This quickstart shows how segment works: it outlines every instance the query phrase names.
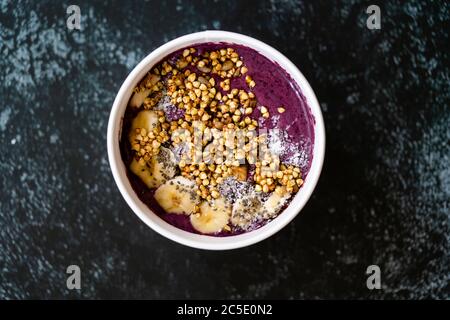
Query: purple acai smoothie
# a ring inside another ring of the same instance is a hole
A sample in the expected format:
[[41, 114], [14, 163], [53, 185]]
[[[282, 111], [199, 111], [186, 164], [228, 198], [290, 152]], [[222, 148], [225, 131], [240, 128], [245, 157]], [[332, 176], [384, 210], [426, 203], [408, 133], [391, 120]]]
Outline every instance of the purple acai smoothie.
[[[231, 78], [230, 87], [245, 90], [254, 94], [256, 98], [256, 106], [248, 116], [258, 121], [259, 130], [267, 130], [268, 138], [268, 146], [271, 152], [279, 156], [281, 163], [288, 165], [292, 165], [301, 169], [301, 178], [305, 180], [311, 165], [314, 140], [314, 128], [315, 122], [305, 98], [297, 84], [281, 66], [252, 49], [244, 46], [225, 43], [205, 43], [188, 47], [196, 49], [192, 56], [200, 56], [207, 52], [211, 52], [225, 48], [232, 48], [239, 56], [239, 60], [243, 62], [248, 71], [244, 74]], [[155, 190], [148, 187], [141, 179], [128, 169], [127, 173], [132, 187], [140, 199], [155, 213], [168, 223], [181, 229], [194, 233], [202, 233], [194, 228], [188, 215], [167, 213], [154, 198]], [[135, 154], [131, 147], [128, 137], [132, 121], [140, 110], [128, 106], [124, 115], [122, 133], [120, 140], [122, 158], [127, 168], [129, 168]], [[254, 221], [250, 227], [245, 229], [233, 226], [209, 235], [218, 236], [230, 236], [254, 230], [271, 221], [272, 219]], [[164, 104], [165, 116], [169, 120], [183, 119], [184, 111], [173, 105], [167, 97], [163, 97], [159, 103]], [[169, 55], [162, 60], [174, 65], [183, 56], [184, 48]], [[247, 178], [248, 182], [252, 183], [255, 165], [248, 165]], [[211, 74], [210, 77], [214, 78], [216, 85], [223, 80], [219, 74]], [[250, 76], [256, 84], [253, 88], [249, 88], [246, 78]], [[268, 111], [271, 117], [264, 117], [260, 110], [263, 105]], [[163, 84], [171, 76], [170, 72], [160, 77]], [[187, 69], [200, 74], [195, 65], [190, 64]], [[289, 201], [283, 204], [280, 214], [293, 198], [292, 196]], [[226, 93], [217, 85], [218, 91]], [[297, 192], [302, 192], [301, 186]]]

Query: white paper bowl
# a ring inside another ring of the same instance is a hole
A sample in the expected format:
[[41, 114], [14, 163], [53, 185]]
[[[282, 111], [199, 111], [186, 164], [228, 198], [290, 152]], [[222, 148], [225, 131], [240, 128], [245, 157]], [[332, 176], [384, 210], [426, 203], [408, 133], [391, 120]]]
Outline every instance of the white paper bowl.
[[[299, 213], [310, 197], [315, 187], [320, 175], [324, 158], [325, 146], [325, 132], [322, 114], [316, 96], [306, 79], [293, 63], [278, 51], [266, 44], [253, 38], [236, 33], [221, 31], [204, 31], [183, 36], [175, 39], [161, 46], [152, 52], [137, 65], [128, 76], [122, 85], [113, 104], [108, 124], [107, 141], [108, 155], [111, 168], [115, 181], [121, 193], [128, 204], [138, 217], [151, 228], [162, 235], [176, 242], [192, 247], [211, 250], [223, 250], [244, 247], [266, 239], [280, 230], [285, 226]], [[195, 234], [177, 228], [164, 221], [154, 213], [140, 200], [131, 186], [126, 173], [126, 168], [121, 157], [119, 142], [123, 117], [134, 87], [154, 65], [171, 53], [185, 47], [205, 42], [223, 42], [243, 45], [256, 50], [263, 55], [276, 62], [288, 72], [294, 81], [296, 81], [307, 101], [315, 120], [314, 134], [315, 134], [312, 164], [304, 184], [286, 209], [276, 218], [259, 229], [239, 235], [224, 237], [217, 237]]]

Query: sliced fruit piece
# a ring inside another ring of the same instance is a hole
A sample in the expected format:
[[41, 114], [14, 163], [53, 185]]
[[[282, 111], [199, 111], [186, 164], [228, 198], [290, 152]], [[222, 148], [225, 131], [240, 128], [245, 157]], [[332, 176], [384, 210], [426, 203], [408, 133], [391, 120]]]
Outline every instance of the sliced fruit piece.
[[129, 103], [131, 107], [137, 108], [141, 107], [144, 102], [145, 98], [149, 96], [152, 93], [153, 89], [152, 89], [155, 84], [160, 80], [160, 76], [153, 74], [149, 74], [142, 80], [143, 84], [144, 82], [145, 88], [141, 88], [139, 91], [134, 93]]
[[143, 103], [146, 97], [148, 97], [152, 90], [150, 89], [144, 89], [134, 93], [129, 103], [130, 106], [136, 108], [140, 108]]
[[262, 203], [260, 197], [252, 194], [244, 196], [236, 201], [233, 206], [231, 219], [231, 223], [244, 229], [248, 228], [262, 209]]
[[191, 215], [190, 218], [192, 226], [198, 231], [205, 234], [215, 233], [221, 231], [227, 225], [230, 218], [231, 212], [231, 205], [227, 204], [223, 198], [218, 198], [213, 201], [209, 202], [203, 202], [200, 206], [200, 213]]
[[278, 189], [270, 195], [268, 199], [264, 202], [263, 207], [263, 218], [268, 219], [276, 216], [285, 204], [287, 200], [291, 197], [291, 193], [287, 191], [285, 187], [278, 187]]
[[160, 80], [160, 76], [155, 74], [149, 73], [143, 80], [144, 84], [146, 88], [151, 88]]
[[130, 143], [133, 143], [135, 135], [135, 130], [139, 128], [142, 129], [142, 128], [146, 130], [146, 132], [150, 132], [159, 125], [158, 116], [156, 112], [148, 110], [144, 110], [139, 112], [132, 122], [131, 127], [129, 134]]
[[174, 153], [169, 149], [164, 147], [160, 147], [159, 153], [151, 158], [149, 167], [150, 166], [153, 177], [155, 181], [156, 187], [157, 187], [164, 183], [168, 180], [174, 177], [176, 172], [176, 159]]
[[132, 129], [140, 128], [144, 128], [147, 132], [151, 132], [154, 129], [159, 125], [158, 116], [156, 112], [149, 110], [144, 110], [139, 112], [132, 122]]
[[135, 174], [150, 188], [157, 188], [175, 175], [176, 171], [176, 162], [175, 157], [173, 153], [170, 149], [164, 147], [160, 147], [160, 152], [156, 155], [151, 158], [147, 163], [142, 164], [134, 158], [130, 166], [130, 170]]
[[173, 179], [166, 182], [155, 191], [154, 198], [167, 213], [184, 214], [189, 215], [195, 211], [195, 206], [199, 204], [200, 199], [196, 192], [196, 186], [195, 182], [181, 176], [178, 176]]
[[134, 158], [130, 165], [130, 170], [140, 178], [149, 188], [153, 188], [157, 187], [156, 181], [153, 176], [152, 171], [152, 170], [146, 163], [142, 165], [135, 159]]

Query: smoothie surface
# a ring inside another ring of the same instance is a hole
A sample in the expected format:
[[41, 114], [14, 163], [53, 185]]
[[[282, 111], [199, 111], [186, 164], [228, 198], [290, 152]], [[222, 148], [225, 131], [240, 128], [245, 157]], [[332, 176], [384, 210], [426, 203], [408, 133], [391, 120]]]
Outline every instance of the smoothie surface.
[[[248, 73], [257, 84], [252, 90], [256, 97], [257, 105], [250, 117], [257, 120], [259, 124], [259, 130], [266, 130], [269, 138], [269, 147], [272, 152], [279, 155], [281, 161], [286, 164], [291, 164], [301, 168], [302, 178], [307, 180], [307, 175], [311, 165], [314, 139], [314, 126], [315, 122], [305, 98], [299, 87], [291, 77], [281, 66], [254, 50], [245, 46], [225, 43], [204, 43], [188, 47], [195, 48], [198, 54], [222, 48], [233, 48], [238, 54], [248, 69]], [[140, 199], [154, 212], [167, 222], [180, 229], [194, 233], [199, 233], [191, 225], [189, 216], [167, 213], [160, 207], [153, 197], [155, 191], [150, 189], [135, 175], [131, 171], [127, 170], [128, 177], [133, 188]], [[124, 116], [122, 135], [120, 144], [123, 161], [128, 168], [133, 156], [126, 136], [133, 118], [136, 114], [136, 110], [128, 107]], [[266, 220], [254, 224], [251, 228], [244, 231], [234, 227], [231, 231], [220, 231], [212, 236], [229, 236], [251, 231], [271, 221]], [[184, 115], [176, 106], [166, 106], [166, 116], [170, 119], [178, 119]], [[231, 79], [231, 88], [246, 89], [245, 75]], [[182, 55], [183, 48], [164, 58], [165, 61], [174, 62]], [[265, 106], [272, 115], [267, 119], [261, 116], [259, 106]], [[282, 114], [276, 111], [281, 105], [285, 110]], [[249, 170], [249, 180], [253, 171]], [[215, 75], [216, 80], [220, 81], [220, 77]], [[289, 206], [289, 201], [284, 207]], [[302, 192], [302, 188], [297, 192]]]

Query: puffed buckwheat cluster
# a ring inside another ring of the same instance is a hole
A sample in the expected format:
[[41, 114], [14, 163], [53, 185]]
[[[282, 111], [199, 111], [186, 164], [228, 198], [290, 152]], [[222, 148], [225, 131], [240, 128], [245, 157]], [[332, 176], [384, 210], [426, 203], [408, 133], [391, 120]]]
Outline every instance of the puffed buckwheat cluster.
[[[253, 116], [257, 107], [257, 100], [253, 90], [257, 85], [237, 52], [231, 48], [224, 48], [199, 54], [194, 47], [183, 51], [175, 62], [164, 61], [157, 65], [135, 88], [135, 93], [143, 93], [146, 97], [141, 107], [147, 110], [155, 109], [158, 115], [158, 123], [150, 133], [142, 128], [136, 129], [132, 148], [141, 164], [147, 161], [157, 153], [161, 145], [166, 145], [172, 149], [183, 146], [188, 147], [188, 151], [182, 154], [178, 164], [182, 175], [195, 181], [198, 187], [196, 191], [201, 198], [211, 200], [220, 196], [218, 185], [226, 178], [232, 176], [242, 181], [253, 180], [256, 192], [297, 192], [303, 182], [300, 168], [281, 163], [279, 157], [269, 152], [268, 148], [261, 148], [267, 141], [266, 135], [257, 135], [258, 122]], [[168, 96], [170, 102], [185, 113], [180, 119], [168, 121], [163, 110], [156, 110], [158, 103], [164, 95]], [[247, 89], [232, 88], [232, 79], [244, 76]], [[269, 109], [261, 105], [257, 112], [264, 118], [270, 118]], [[254, 175], [248, 178], [249, 166], [254, 166]], [[238, 134], [242, 134], [240, 145], [236, 143]], [[281, 106], [276, 109], [280, 114], [286, 110]], [[235, 137], [227, 140], [228, 133], [234, 133]]]

